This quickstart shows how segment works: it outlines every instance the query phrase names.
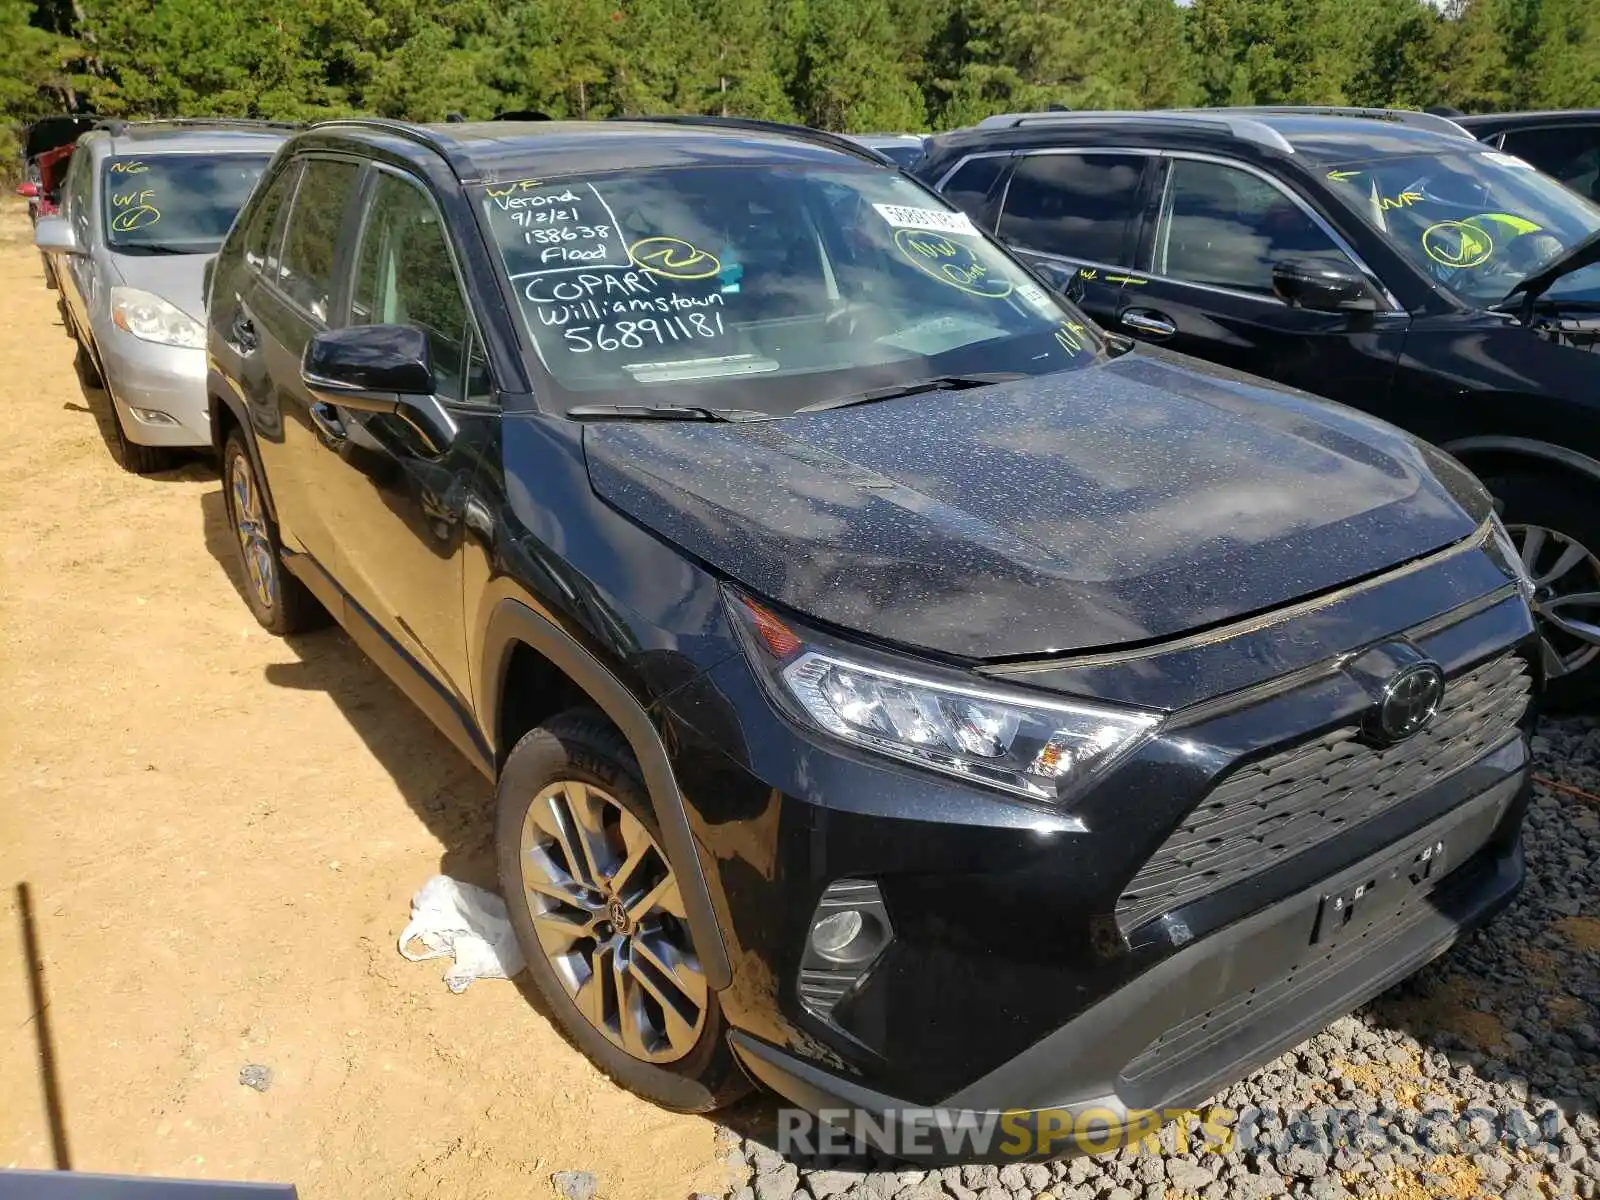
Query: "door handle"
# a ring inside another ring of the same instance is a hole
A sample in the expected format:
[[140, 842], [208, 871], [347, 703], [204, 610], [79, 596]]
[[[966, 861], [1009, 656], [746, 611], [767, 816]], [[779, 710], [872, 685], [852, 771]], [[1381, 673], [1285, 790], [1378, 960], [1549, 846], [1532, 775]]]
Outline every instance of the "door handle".
[[328, 448], [337, 450], [348, 438], [348, 434], [335, 409], [330, 405], [320, 402], [310, 404], [308, 411], [312, 421], [317, 430], [319, 440]]
[[238, 314], [232, 323], [229, 332], [229, 342], [242, 353], [248, 354], [257, 349], [259, 344], [254, 324], [247, 315]]
[[1129, 309], [1121, 314], [1119, 320], [1124, 327], [1154, 337], [1171, 337], [1178, 331], [1174, 322], [1160, 314], [1149, 310]]

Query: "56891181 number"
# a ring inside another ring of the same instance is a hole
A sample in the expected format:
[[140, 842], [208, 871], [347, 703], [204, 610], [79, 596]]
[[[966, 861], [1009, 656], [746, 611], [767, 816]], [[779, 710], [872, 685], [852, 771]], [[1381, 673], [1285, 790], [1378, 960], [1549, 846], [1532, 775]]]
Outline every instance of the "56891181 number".
[[594, 326], [565, 328], [563, 333], [569, 352], [581, 354], [597, 350], [608, 353], [624, 349], [635, 350], [651, 346], [664, 346], [679, 342], [716, 338], [725, 332], [721, 312], [705, 313], [693, 312], [686, 314], [601, 324]]

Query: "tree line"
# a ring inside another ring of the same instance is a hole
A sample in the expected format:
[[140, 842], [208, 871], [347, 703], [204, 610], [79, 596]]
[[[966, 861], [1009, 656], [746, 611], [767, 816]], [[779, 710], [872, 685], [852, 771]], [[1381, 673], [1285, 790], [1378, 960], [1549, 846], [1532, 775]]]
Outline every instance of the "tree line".
[[531, 108], [561, 119], [670, 112], [755, 116], [842, 130], [918, 131], [963, 126], [991, 113], [1062, 105], [1080, 109], [1252, 103], [1447, 104], [1467, 110], [1600, 105], [1600, 0], [1191, 0], [861, 0], [273, 0], [0, 0], [0, 127], [15, 128], [38, 114], [72, 109], [127, 116], [224, 115], [305, 120], [354, 112], [427, 121]]

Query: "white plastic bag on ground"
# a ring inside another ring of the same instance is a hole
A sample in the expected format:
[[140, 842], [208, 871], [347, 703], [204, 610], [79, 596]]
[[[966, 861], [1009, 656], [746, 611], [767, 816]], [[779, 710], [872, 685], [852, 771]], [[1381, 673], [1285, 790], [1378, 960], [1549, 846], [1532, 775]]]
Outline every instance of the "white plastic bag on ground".
[[[413, 897], [410, 921], [399, 936], [398, 951], [411, 962], [451, 956], [455, 963], [442, 978], [453, 993], [460, 993], [476, 978], [511, 978], [526, 965], [508, 917], [505, 903], [500, 896], [440, 874], [429, 879]], [[411, 949], [412, 942], [420, 943], [421, 952]]]

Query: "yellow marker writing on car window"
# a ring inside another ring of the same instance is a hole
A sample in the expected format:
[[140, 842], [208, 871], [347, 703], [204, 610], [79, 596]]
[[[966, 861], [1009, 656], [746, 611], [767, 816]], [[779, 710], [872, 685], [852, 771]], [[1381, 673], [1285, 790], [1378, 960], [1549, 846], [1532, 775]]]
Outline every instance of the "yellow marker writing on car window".
[[894, 241], [901, 254], [919, 270], [933, 279], [971, 295], [997, 299], [1010, 295], [1014, 287], [1009, 280], [993, 277], [986, 265], [980, 262], [970, 246], [952, 237], [926, 231], [902, 228], [895, 231]]
[[717, 257], [696, 247], [684, 239], [666, 236], [655, 236], [638, 240], [629, 247], [629, 258], [639, 267], [653, 274], [672, 279], [687, 280], [702, 279], [717, 275], [721, 269], [721, 263]]
[[527, 179], [496, 187], [486, 187], [486, 195], [495, 198], [504, 198], [512, 195], [517, 192], [531, 189], [542, 185], [542, 181], [537, 179]]

